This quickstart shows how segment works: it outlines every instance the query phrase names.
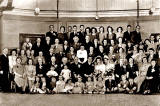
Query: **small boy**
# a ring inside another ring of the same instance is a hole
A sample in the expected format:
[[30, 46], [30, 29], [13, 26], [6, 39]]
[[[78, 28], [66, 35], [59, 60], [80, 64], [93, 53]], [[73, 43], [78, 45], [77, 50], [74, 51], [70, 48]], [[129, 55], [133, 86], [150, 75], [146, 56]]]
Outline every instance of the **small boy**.
[[118, 85], [118, 90], [120, 93], [125, 92], [126, 92], [126, 89], [128, 85], [128, 81], [126, 79], [126, 75], [122, 75], [121, 78], [122, 79]]
[[131, 94], [136, 93], [137, 87], [137, 86], [132, 78], [129, 78], [129, 82], [127, 88], [126, 89], [126, 93], [127, 93]]

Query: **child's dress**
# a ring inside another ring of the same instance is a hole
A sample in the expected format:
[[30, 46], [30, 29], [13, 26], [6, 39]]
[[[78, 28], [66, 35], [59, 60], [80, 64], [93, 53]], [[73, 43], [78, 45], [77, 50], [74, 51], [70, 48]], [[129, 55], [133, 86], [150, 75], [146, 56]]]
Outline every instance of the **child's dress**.
[[68, 69], [63, 69], [61, 72], [62, 77], [63, 76], [65, 83], [70, 77], [70, 73], [72, 72]]
[[74, 88], [73, 89], [73, 93], [83, 93], [84, 87], [85, 86], [83, 82], [76, 82]]
[[93, 93], [94, 87], [94, 82], [90, 81], [92, 82], [86, 82], [86, 93]]
[[55, 92], [60, 93], [64, 93], [65, 91], [65, 82], [63, 81], [57, 81], [56, 84]]

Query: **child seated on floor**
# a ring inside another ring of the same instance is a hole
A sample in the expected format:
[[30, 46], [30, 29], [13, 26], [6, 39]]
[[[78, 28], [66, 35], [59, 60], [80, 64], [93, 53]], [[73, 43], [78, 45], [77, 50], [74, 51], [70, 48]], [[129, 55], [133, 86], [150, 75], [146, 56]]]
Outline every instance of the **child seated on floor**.
[[49, 92], [47, 93], [55, 93], [54, 89], [56, 88], [56, 78], [55, 77], [51, 77], [51, 80], [49, 84]]
[[40, 88], [40, 78], [37, 76], [36, 75], [34, 85], [32, 87], [31, 86], [30, 93], [38, 93], [38, 92]]
[[39, 89], [39, 93], [42, 93], [43, 94], [47, 92], [48, 90], [46, 87], [46, 81], [45, 77], [43, 77], [41, 78], [42, 82], [42, 86], [40, 91]]
[[83, 82], [82, 81], [82, 76], [81, 78], [79, 75], [78, 80], [75, 84], [73, 89], [73, 93], [78, 94], [82, 94], [84, 92], [84, 88], [85, 86]]
[[90, 75], [87, 79], [87, 82], [85, 84], [85, 93], [92, 94], [94, 90], [94, 82], [92, 81], [92, 77]]
[[104, 94], [105, 92], [105, 84], [102, 77], [100, 76], [98, 77], [98, 81], [97, 79], [94, 75], [94, 93], [100, 94]]
[[118, 85], [118, 91], [122, 93], [122, 92], [126, 92], [126, 89], [128, 85], [128, 81], [126, 79], [126, 75], [122, 75], [121, 78], [122, 79]]
[[67, 65], [65, 65], [63, 70], [62, 70], [60, 75], [62, 75], [64, 79], [65, 83], [71, 76], [71, 70], [69, 70]]
[[60, 74], [59, 79], [56, 83], [56, 89], [55, 87], [54, 92], [59, 93], [65, 93], [65, 81], [64, 81], [62, 76]]
[[113, 73], [110, 71], [108, 72], [107, 73], [105, 77], [105, 83], [106, 93], [112, 93], [117, 91], [118, 89], [116, 85], [115, 77]]
[[127, 93], [131, 94], [136, 93], [137, 87], [137, 86], [133, 79], [131, 78], [129, 78], [129, 82], [127, 88], [126, 89], [126, 93]]
[[65, 86], [65, 92], [71, 94], [73, 93], [74, 83], [72, 83], [72, 79], [68, 79]]

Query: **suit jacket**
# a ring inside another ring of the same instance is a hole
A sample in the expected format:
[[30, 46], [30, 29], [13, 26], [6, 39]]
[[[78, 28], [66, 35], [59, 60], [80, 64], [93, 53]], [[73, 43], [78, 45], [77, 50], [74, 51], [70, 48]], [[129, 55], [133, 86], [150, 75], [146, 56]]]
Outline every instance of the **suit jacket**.
[[58, 36], [57, 36], [60, 42], [60, 44], [63, 44], [64, 40], [68, 40], [68, 38], [67, 33], [58, 33]]
[[32, 47], [32, 50], [34, 50], [34, 56], [38, 56], [39, 51], [42, 51], [42, 45], [41, 43], [38, 47], [37, 43], [34, 43]]
[[53, 33], [49, 31], [49, 32], [46, 33], [46, 36], [49, 36], [51, 40], [52, 45], [57, 37], [57, 32], [53, 31]]
[[72, 32], [70, 34], [70, 39], [69, 40], [71, 45], [73, 43], [73, 39], [76, 35], [79, 39], [80, 41], [79, 33], [77, 31], [76, 33]]
[[3, 75], [7, 77], [8, 77], [9, 69], [9, 60], [7, 55], [6, 57], [3, 53], [1, 56], [0, 54], [0, 70], [4, 71], [3, 72]]
[[133, 31], [131, 37], [131, 42], [135, 44], [139, 44], [142, 40], [141, 37], [141, 33], [139, 32], [138, 34], [137, 31]]
[[124, 31], [123, 39], [125, 42], [130, 41], [131, 41], [131, 31], [130, 34], [127, 30], [125, 33]]
[[63, 46], [60, 44], [56, 45], [58, 46], [54, 45], [53, 46], [53, 50], [55, 54], [57, 54], [61, 52], [63, 52]]

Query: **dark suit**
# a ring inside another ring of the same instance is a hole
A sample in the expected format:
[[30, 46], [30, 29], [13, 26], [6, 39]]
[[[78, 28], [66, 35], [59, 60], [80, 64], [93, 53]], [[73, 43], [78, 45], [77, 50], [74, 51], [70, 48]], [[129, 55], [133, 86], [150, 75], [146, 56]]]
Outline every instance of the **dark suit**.
[[123, 41], [127, 42], [130, 41], [131, 41], [131, 32], [126, 31], [125, 33], [124, 31]]
[[2, 88], [2, 90], [6, 92], [7, 90], [8, 92], [10, 88], [9, 77], [8, 78], [9, 70], [9, 62], [8, 57], [3, 54], [1, 55], [0, 56], [0, 71], [3, 71], [3, 74], [0, 74], [0, 85]]
[[141, 37], [141, 33], [140, 32], [138, 33], [137, 31], [133, 31], [131, 37], [131, 42], [134, 44], [138, 44], [142, 41]]
[[76, 35], [79, 39], [80, 41], [79, 33], [77, 32], [71, 32], [70, 34], [70, 38], [69, 41], [71, 45], [74, 41], [73, 40], [73, 39]]
[[63, 43], [66, 39], [68, 42], [68, 38], [67, 33], [58, 33], [58, 36], [57, 36], [60, 42], [60, 44], [64, 44]]
[[53, 31], [53, 33], [49, 31], [49, 32], [46, 33], [46, 36], [49, 36], [51, 40], [52, 45], [57, 37], [57, 32]]
[[35, 58], [37, 55], [38, 57], [39, 51], [42, 51], [42, 44], [38, 45], [37, 44], [36, 42], [34, 45], [33, 43], [32, 50], [34, 50], [34, 54]]

